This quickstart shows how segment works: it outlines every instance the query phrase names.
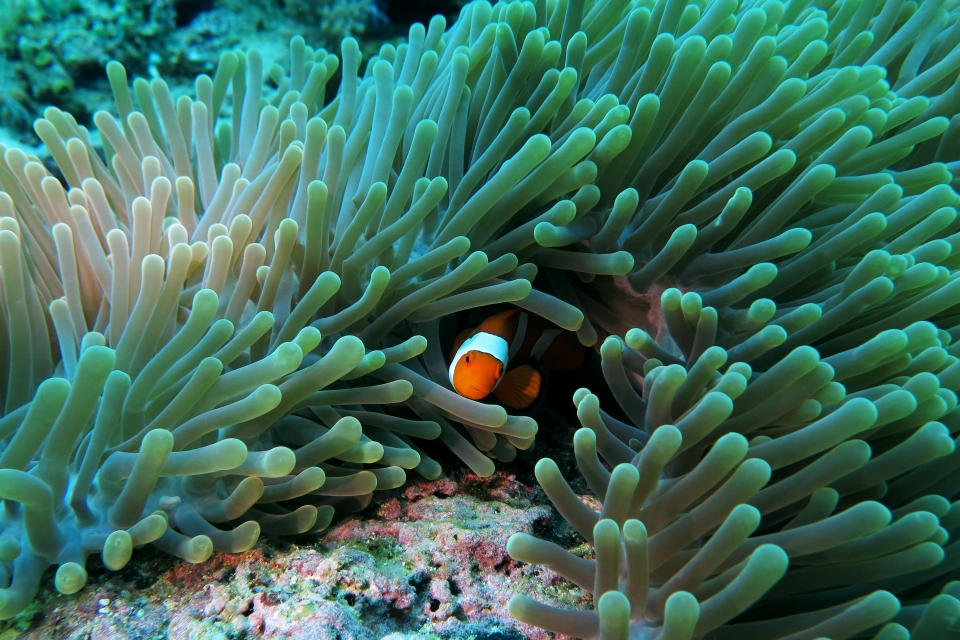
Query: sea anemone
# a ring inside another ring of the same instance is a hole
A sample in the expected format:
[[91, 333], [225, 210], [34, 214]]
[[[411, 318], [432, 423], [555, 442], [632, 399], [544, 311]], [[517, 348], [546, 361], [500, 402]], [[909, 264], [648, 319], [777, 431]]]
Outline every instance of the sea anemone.
[[845, 638], [879, 630], [880, 637], [942, 638], [960, 618], [959, 547], [949, 542], [960, 526], [960, 459], [952, 433], [960, 429], [957, 331], [960, 285], [954, 272], [960, 239], [952, 172], [957, 158], [955, 85], [960, 67], [960, 13], [952, 3], [852, 2], [561, 2], [543, 22], [566, 47], [578, 87], [566, 112], [624, 139], [623, 149], [595, 181], [599, 195], [592, 222], [549, 232], [578, 243], [576, 257], [531, 261], [557, 270], [598, 253], [626, 250], [636, 261], [626, 277], [594, 278], [590, 287], [547, 269], [559, 295], [586, 312], [581, 333], [600, 333], [603, 375], [619, 407], [602, 410], [597, 396], [582, 388], [574, 397], [581, 423], [573, 444], [585, 485], [603, 504], [599, 512], [587, 507], [548, 458], [537, 464], [537, 478], [560, 513], [595, 549], [592, 561], [526, 534], [513, 537], [508, 548], [515, 559], [544, 565], [594, 595], [595, 611], [566, 611], [518, 594], [510, 609], [520, 621], [584, 638]]

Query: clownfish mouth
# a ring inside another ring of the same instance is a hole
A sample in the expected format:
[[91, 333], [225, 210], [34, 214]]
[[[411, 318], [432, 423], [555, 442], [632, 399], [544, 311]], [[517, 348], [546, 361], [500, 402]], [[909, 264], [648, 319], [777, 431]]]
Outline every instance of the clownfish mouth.
[[468, 387], [456, 389], [459, 394], [460, 395], [471, 400], [479, 401], [487, 397], [490, 393], [472, 386], [466, 386]]

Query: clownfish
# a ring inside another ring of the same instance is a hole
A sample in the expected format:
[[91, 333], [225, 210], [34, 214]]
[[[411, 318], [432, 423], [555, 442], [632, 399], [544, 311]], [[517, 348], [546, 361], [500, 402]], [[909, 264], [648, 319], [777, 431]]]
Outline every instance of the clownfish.
[[477, 327], [464, 330], [457, 337], [452, 350], [449, 377], [454, 390], [462, 396], [475, 400], [481, 400], [492, 393], [501, 403], [514, 410], [527, 409], [540, 394], [542, 380], [540, 372], [533, 366], [525, 363], [507, 371], [510, 362], [537, 361], [549, 370], [565, 373], [579, 369], [586, 360], [586, 348], [580, 344], [575, 333], [560, 329], [542, 317], [515, 308], [494, 315], [484, 321]]

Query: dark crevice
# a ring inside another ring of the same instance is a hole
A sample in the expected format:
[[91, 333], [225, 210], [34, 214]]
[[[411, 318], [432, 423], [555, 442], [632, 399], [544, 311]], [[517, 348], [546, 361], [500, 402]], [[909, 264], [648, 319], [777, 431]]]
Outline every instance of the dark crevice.
[[448, 26], [458, 16], [461, 4], [450, 0], [415, 0], [408, 2], [389, 2], [381, 5], [389, 21], [395, 25], [410, 25], [419, 22], [426, 26], [435, 15], [442, 15], [447, 18]]
[[215, 4], [214, 0], [191, 0], [185, 1], [175, 2], [175, 20], [177, 28], [185, 27], [190, 24], [197, 15], [210, 10], [214, 8]]

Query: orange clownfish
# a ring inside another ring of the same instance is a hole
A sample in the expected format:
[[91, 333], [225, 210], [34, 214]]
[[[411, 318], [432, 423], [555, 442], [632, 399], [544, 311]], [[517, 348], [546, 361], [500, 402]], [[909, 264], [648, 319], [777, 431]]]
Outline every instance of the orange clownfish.
[[526, 360], [538, 361], [548, 369], [559, 372], [573, 371], [584, 364], [587, 350], [579, 343], [576, 334], [559, 328], [543, 318], [515, 308], [492, 316], [473, 329], [466, 329], [458, 335], [454, 345], [449, 370], [450, 381], [457, 393], [473, 400], [483, 399], [492, 393], [501, 403], [514, 410], [527, 409], [539, 395], [542, 381], [539, 371], [527, 363], [507, 371], [508, 363]]

